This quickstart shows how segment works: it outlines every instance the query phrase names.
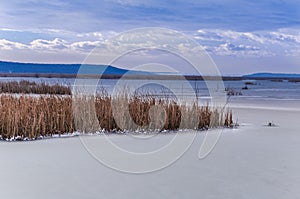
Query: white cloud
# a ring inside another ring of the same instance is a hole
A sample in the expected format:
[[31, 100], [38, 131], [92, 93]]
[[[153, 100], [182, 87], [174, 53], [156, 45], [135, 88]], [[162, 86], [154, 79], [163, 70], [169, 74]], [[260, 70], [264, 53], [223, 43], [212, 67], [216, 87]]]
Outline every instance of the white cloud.
[[[296, 29], [280, 29], [276, 31], [268, 32], [239, 32], [230, 30], [210, 29], [202, 29], [197, 31], [187, 33], [194, 37], [204, 49], [211, 54], [225, 56], [243, 56], [258, 57], [282, 55], [287, 56], [299, 56], [300, 48], [300, 32]], [[5, 50], [12, 51], [15, 49], [21, 50], [23, 49], [32, 50], [43, 53], [44, 52], [69, 53], [87, 54], [96, 47], [101, 47], [106, 52], [114, 51], [124, 47], [124, 44], [137, 47], [144, 46], [145, 42], [150, 46], [152, 45], [150, 40], [144, 40], [148, 37], [138, 33], [134, 35], [127, 41], [123, 37], [119, 37], [119, 41], [123, 41], [120, 43], [115, 43], [107, 42], [106, 39], [116, 35], [116, 32], [99, 32], [73, 33], [56, 30], [44, 30], [56, 35], [60, 35], [65, 34], [72, 35], [71, 39], [63, 39], [59, 37], [52, 39], [36, 39], [26, 44], [5, 39], [0, 39], [0, 50]], [[178, 45], [178, 49], [184, 51], [193, 51], [190, 47], [181, 45], [180, 40], [181, 38], [177, 38], [173, 41], [176, 41]], [[166, 45], [163, 41], [171, 35], [161, 35], [152, 39], [154, 40], [161, 40], [161, 46]]]
[[68, 43], [64, 40], [57, 38], [53, 39], [55, 40], [49, 40], [39, 39], [35, 40], [30, 43], [29, 48], [33, 49], [44, 50], [60, 50], [67, 49], [68, 47]]
[[10, 50], [8, 51], [20, 50], [24, 49], [37, 51], [42, 52], [56, 52], [60, 53], [60, 52], [64, 53], [68, 52], [87, 53], [97, 46], [101, 46], [99, 41], [83, 41], [70, 43], [62, 39], [56, 38], [52, 40], [38, 39], [34, 40], [28, 44], [24, 44], [3, 39], [0, 40], [0, 50]]
[[15, 42], [9, 41], [5, 39], [1, 39], [0, 42], [0, 50], [6, 50], [21, 49], [25, 49], [29, 47], [24, 44], [17, 42]]
[[273, 53], [266, 50], [263, 50], [256, 46], [244, 45], [242, 44], [236, 45], [227, 42], [227, 43], [222, 44], [219, 46], [214, 48], [213, 52], [217, 55], [221, 55], [226, 56], [230, 55], [241, 56], [259, 57], [274, 56], [274, 54]]
[[103, 40], [104, 38], [103, 34], [100, 32], [90, 32], [88, 33], [80, 33], [76, 34], [76, 36], [81, 37], [95, 38], [99, 40]]
[[92, 50], [97, 47], [101, 45], [101, 42], [99, 41], [82, 41], [80, 42], [75, 42], [71, 44], [70, 43], [70, 48], [73, 50], [77, 51], [79, 50], [85, 52], [91, 51]]
[[212, 29], [207, 29], [205, 30], [198, 30], [196, 36], [195, 34], [196, 40], [198, 36], [200, 40], [201, 39], [203, 40], [220, 41], [238, 41], [257, 42], [262, 44], [266, 42], [268, 39], [262, 34], [258, 32], [239, 32], [230, 30]]
[[281, 55], [289, 56], [296, 53], [293, 52], [299, 52], [300, 46], [300, 34], [298, 29], [280, 29], [276, 31], [269, 32], [265, 31], [257, 32], [239, 32], [230, 30], [210, 29], [201, 29], [194, 34], [194, 38], [201, 44], [205, 45], [209, 52], [218, 55], [224, 55], [247, 56], [272, 56]]

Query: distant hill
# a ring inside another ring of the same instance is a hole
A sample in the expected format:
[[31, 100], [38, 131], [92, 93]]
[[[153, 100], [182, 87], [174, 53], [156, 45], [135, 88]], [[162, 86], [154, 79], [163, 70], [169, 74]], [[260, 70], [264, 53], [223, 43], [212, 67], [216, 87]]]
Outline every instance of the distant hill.
[[300, 78], [300, 74], [292, 74], [276, 73], [253, 73], [255, 74], [251, 74], [242, 76], [244, 78], [283, 78], [281, 79], [288, 78], [286, 79], [295, 78]]
[[[24, 63], [10, 62], [0, 61], [0, 73], [3, 74], [59, 74], [64, 74], [73, 75], [77, 74], [81, 66], [81, 64], [42, 64], [28, 63]], [[119, 68], [113, 66], [97, 65], [85, 65], [84, 70], [81, 69], [80, 73], [83, 74], [99, 74], [118, 75], [122, 75], [128, 72], [129, 72], [129, 70], [127, 70]], [[131, 74], [149, 74], [149, 73], [141, 71], [130, 71], [130, 75]]]
[[[134, 78], [140, 78], [145, 79], [149, 78], [168, 79], [175, 79], [177, 78], [176, 74], [170, 73], [160, 73], [140, 71], [128, 70], [120, 68], [114, 66], [96, 65], [85, 65], [85, 67], [81, 68], [82, 64], [50, 64], [28, 63], [9, 62], [5, 61], [0, 61], [0, 76], [9, 77], [69, 77], [74, 78], [78, 73], [80, 68], [80, 74], [85, 75], [93, 75], [102, 74], [108, 78], [119, 78], [126, 73], [134, 76]], [[233, 77], [231, 76], [223, 77], [223, 81], [230, 80], [255, 79], [300, 79], [300, 74], [269, 73], [255, 73], [242, 76], [237, 76]], [[184, 77], [189, 80], [203, 80], [203, 77], [199, 76], [187, 75]]]

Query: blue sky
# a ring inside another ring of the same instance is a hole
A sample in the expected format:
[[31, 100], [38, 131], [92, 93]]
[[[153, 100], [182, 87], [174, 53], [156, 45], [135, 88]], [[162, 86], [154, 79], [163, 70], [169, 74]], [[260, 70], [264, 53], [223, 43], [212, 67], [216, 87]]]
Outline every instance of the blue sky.
[[240, 0], [174, 0], [170, 1], [150, 0], [56, 0], [49, 1], [37, 0], [10, 0], [0, 2], [0, 60], [19, 61], [26, 62], [81, 63], [91, 49], [118, 33], [134, 28], [149, 27], [161, 27], [174, 29], [183, 32], [204, 47], [214, 60], [223, 74], [242, 74], [262, 71], [271, 72], [277, 72], [300, 73], [300, 1], [276, 0], [254, 0], [250, 1]]

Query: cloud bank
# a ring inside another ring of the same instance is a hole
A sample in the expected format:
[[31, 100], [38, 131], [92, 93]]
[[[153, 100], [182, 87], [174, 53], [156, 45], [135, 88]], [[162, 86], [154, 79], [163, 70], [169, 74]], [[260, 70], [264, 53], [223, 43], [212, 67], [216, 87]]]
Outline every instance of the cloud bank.
[[[276, 31], [266, 32], [267, 31], [257, 32], [239, 32], [230, 30], [212, 29], [199, 29], [201, 30], [186, 33], [188, 37], [195, 39], [206, 51], [212, 55], [234, 56], [241, 57], [245, 57], [249, 56], [253, 57], [284, 56], [299, 56], [300, 48], [300, 31], [296, 29], [280, 29]], [[32, 50], [40, 53], [47, 52], [60, 53], [64, 52], [73, 53], [87, 54], [93, 49], [100, 46], [104, 48], [110, 49], [116, 44], [109, 44], [105, 42], [105, 40], [118, 34], [115, 32], [111, 32], [111, 34], [98, 32], [80, 33], [68, 33], [70, 40], [66, 40], [62, 38], [58, 37], [51, 39], [36, 39], [29, 42], [25, 43], [4, 39], [0, 39], [0, 51], [27, 50]], [[61, 33], [61, 31], [55, 31], [56, 33], [52, 33], [52, 36], [56, 35], [57, 36], [66, 37], [66, 33]]]

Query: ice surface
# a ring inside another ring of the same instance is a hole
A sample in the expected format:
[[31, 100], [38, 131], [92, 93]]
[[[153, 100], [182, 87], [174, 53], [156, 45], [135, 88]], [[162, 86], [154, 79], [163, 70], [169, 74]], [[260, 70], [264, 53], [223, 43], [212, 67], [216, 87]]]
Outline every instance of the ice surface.
[[[234, 108], [235, 115], [238, 115], [240, 124], [246, 123], [249, 125], [242, 125], [239, 129], [227, 130], [223, 133], [218, 143], [210, 155], [202, 160], [198, 160], [197, 155], [205, 133], [199, 133], [194, 143], [184, 156], [168, 168], [155, 172], [141, 175], [121, 173], [102, 165], [89, 155], [81, 143], [78, 136], [66, 139], [52, 139], [24, 142], [0, 143], [0, 154], [1, 158], [0, 169], [0, 182], [1, 198], [12, 199], [59, 198], [63, 199], [70, 198], [74, 199], [91, 198], [181, 198], [246, 199], [250, 198], [261, 199], [271, 198], [276, 199], [294, 199], [300, 197], [300, 158], [299, 153], [300, 147], [299, 116], [300, 112], [256, 109], [249, 107], [245, 108]], [[144, 150], [147, 145], [144, 141], [129, 138], [122, 135], [114, 135], [110, 138], [115, 142], [130, 149], [139, 148]], [[173, 134], [159, 135], [155, 137], [157, 146], [169, 140]], [[279, 127], [266, 127], [265, 125], [271, 119]], [[90, 139], [102, 139], [98, 135]], [[179, 136], [192, 136], [187, 133]]]
[[[78, 136], [64, 139], [50, 139], [22, 142], [0, 142], [0, 198], [7, 199], [48, 199], [52, 198], [63, 199], [94, 199], [105, 198], [109, 199], [126, 198], [140, 198], [151, 199], [155, 198], [224, 199], [300, 199], [300, 130], [299, 114], [300, 104], [298, 100], [276, 100], [273, 96], [266, 100], [244, 98], [232, 99], [229, 105], [233, 110], [235, 119], [241, 124], [240, 128], [223, 132], [219, 141], [211, 153], [203, 160], [198, 159], [198, 152], [205, 135], [204, 131], [199, 133], [191, 147], [180, 159], [170, 166], [162, 170], [146, 174], [130, 174], [118, 172], [103, 165], [94, 159], [85, 149]], [[141, 152], [154, 149], [163, 145], [172, 139], [173, 134], [156, 135], [151, 141], [140, 140], [124, 135], [111, 135], [110, 139], [115, 143], [124, 148]], [[276, 123], [277, 127], [267, 127], [268, 122]], [[105, 139], [98, 135], [88, 139]], [[182, 133], [178, 136], [193, 136], [188, 133]], [[207, 132], [212, 134], [214, 130]]]

